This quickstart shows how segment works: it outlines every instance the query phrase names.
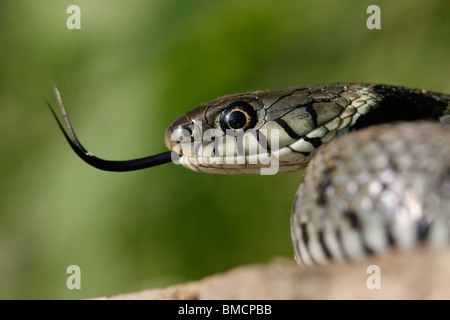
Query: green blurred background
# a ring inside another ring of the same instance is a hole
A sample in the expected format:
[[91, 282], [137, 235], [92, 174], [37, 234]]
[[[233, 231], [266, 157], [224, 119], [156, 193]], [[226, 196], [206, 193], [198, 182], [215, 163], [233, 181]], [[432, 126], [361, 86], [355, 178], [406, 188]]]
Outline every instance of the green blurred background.
[[[110, 295], [190, 281], [243, 264], [268, 261], [279, 256], [292, 257], [289, 226], [291, 206], [302, 172], [288, 173], [272, 176], [224, 176], [193, 173], [180, 166], [170, 165], [129, 173], [102, 172], [83, 163], [68, 146], [45, 104], [45, 98], [57, 106], [51, 87], [52, 80], [58, 85], [78, 136], [88, 150], [105, 159], [129, 159], [166, 151], [163, 138], [165, 128], [182, 113], [201, 103], [222, 95], [254, 90], [332, 82], [372, 82], [410, 86], [450, 92], [449, 1], [226, 1], [121, 1], [1, 0], [0, 8], [0, 299], [76, 299]], [[381, 30], [368, 30], [366, 9], [371, 3], [381, 6]], [[67, 7], [76, 3], [81, 9], [81, 30], [66, 29]], [[66, 268], [73, 263], [81, 267], [81, 290], [68, 290]]]

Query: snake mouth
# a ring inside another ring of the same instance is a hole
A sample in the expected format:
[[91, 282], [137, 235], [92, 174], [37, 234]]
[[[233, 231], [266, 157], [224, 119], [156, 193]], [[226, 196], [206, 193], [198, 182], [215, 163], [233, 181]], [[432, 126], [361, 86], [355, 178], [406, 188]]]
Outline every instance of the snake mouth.
[[297, 153], [291, 157], [285, 155], [292, 152], [288, 145], [284, 144], [280, 146], [280, 131], [276, 129], [269, 130], [265, 129], [251, 129], [243, 131], [227, 130], [226, 131], [210, 128], [203, 132], [204, 127], [208, 129], [208, 125], [199, 121], [192, 121], [188, 115], [184, 115], [178, 119], [166, 130], [165, 139], [167, 147], [179, 157], [176, 162], [193, 171], [223, 174], [254, 174], [269, 175], [287, 171], [292, 171], [305, 167], [309, 157], [309, 153]]
[[[236, 131], [230, 129], [225, 132], [217, 128], [213, 128], [206, 123], [194, 120], [187, 113], [176, 120], [165, 132], [165, 142], [167, 146], [173, 153], [178, 155], [178, 159], [176, 162], [193, 171], [223, 174], [255, 174], [263, 172], [265, 168], [278, 167], [278, 158], [272, 157], [272, 152], [273, 144], [268, 144], [266, 137], [261, 131], [257, 130]], [[279, 172], [277, 168], [273, 173]]]

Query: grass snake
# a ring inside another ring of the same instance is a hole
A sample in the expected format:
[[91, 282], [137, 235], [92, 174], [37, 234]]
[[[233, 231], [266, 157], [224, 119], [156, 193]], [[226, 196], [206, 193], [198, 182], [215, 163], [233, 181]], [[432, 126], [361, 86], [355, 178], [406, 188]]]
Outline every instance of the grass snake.
[[291, 217], [291, 235], [296, 259], [299, 265], [323, 264], [332, 260], [345, 261], [384, 251], [394, 246], [405, 250], [425, 241], [433, 247], [448, 245], [450, 236], [450, 95], [431, 91], [395, 86], [359, 83], [338, 83], [252, 92], [225, 96], [199, 106], [181, 116], [165, 131], [165, 143], [171, 151], [138, 159], [122, 161], [104, 160], [87, 151], [78, 140], [71, 126], [58, 89], [54, 87], [65, 124], [65, 129], [53, 109], [49, 106], [72, 149], [87, 163], [99, 169], [111, 171], [131, 171], [175, 161], [194, 171], [224, 174], [261, 174], [276, 164], [275, 172], [292, 171], [307, 167], [294, 201]]

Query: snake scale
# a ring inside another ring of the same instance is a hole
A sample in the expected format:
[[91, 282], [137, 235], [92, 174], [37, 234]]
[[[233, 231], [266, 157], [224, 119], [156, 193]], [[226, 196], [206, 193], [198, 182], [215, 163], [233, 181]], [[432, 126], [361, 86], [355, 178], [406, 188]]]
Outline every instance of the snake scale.
[[393, 246], [406, 250], [424, 241], [434, 247], [446, 246], [450, 239], [450, 95], [431, 91], [395, 86], [359, 83], [338, 83], [252, 92], [225, 96], [199, 106], [181, 116], [165, 131], [165, 143], [171, 151], [143, 158], [124, 161], [111, 161], [98, 158], [84, 148], [73, 131], [58, 90], [54, 88], [66, 126], [64, 127], [49, 104], [51, 110], [72, 149], [87, 163], [99, 169], [111, 171], [131, 171], [175, 161], [192, 170], [223, 174], [256, 174], [276, 163], [276, 172], [291, 171], [307, 167], [294, 201], [291, 217], [291, 235], [296, 259], [299, 265], [306, 266], [334, 261], [346, 261], [385, 251]]

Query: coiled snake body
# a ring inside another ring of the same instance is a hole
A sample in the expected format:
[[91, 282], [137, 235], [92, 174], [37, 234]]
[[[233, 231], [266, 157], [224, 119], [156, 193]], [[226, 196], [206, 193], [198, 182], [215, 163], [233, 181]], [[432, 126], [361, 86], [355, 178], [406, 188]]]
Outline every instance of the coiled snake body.
[[409, 248], [420, 242], [426, 242], [434, 246], [446, 245], [450, 239], [450, 95], [430, 91], [394, 86], [356, 83], [358, 84], [333, 84], [251, 92], [223, 97], [199, 106], [181, 116], [166, 130], [165, 141], [171, 152], [129, 161], [111, 161], [99, 159], [84, 149], [74, 134], [62, 104], [59, 92], [55, 89], [68, 131], [58, 122], [71, 146], [82, 159], [100, 169], [112, 171], [129, 171], [177, 160], [184, 166], [195, 171], [229, 174], [257, 174], [271, 166], [267, 160], [275, 160], [278, 171], [291, 171], [308, 166], [295, 198], [291, 218], [291, 235], [297, 262], [301, 265], [321, 264], [331, 260], [343, 261], [382, 252], [394, 245], [400, 248]]

